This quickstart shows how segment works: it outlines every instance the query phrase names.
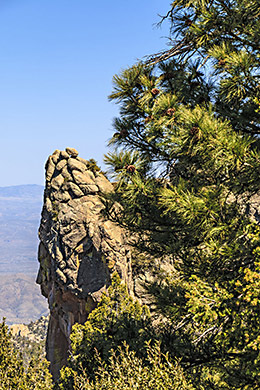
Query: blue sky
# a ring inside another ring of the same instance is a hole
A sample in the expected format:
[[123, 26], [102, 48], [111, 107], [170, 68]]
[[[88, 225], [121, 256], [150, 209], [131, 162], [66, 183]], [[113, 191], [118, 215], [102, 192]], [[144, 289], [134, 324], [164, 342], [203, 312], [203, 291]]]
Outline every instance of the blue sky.
[[0, 0], [0, 76], [1, 80], [0, 93], [0, 101], [1, 113], [0, 118], [1, 140], [0, 165], [1, 169], [0, 186], [24, 184], [44, 184], [44, 165], [47, 158], [55, 149], [64, 149], [68, 146], [76, 148], [84, 159], [95, 158], [101, 165], [103, 156], [107, 152], [106, 143], [112, 133], [112, 119], [117, 113], [117, 107], [106, 99], [112, 88], [112, 77], [122, 69], [133, 64], [137, 59], [165, 48], [168, 25], [160, 29], [153, 27], [159, 20], [158, 14], [165, 14], [169, 8], [170, 0], [116, 0], [112, 1], [62, 0]]

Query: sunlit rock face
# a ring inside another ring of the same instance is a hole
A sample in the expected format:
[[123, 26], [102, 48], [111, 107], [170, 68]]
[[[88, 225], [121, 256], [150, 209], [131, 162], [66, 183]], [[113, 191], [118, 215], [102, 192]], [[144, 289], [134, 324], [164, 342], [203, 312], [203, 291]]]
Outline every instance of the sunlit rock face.
[[39, 231], [40, 242], [38, 256], [40, 266], [37, 281], [41, 286], [42, 293], [49, 301], [50, 317], [46, 347], [47, 357], [51, 364], [51, 372], [56, 380], [60, 369], [66, 362], [70, 347], [69, 337], [73, 323], [84, 323], [89, 313], [96, 305], [102, 293], [110, 283], [110, 276], [116, 270], [131, 291], [132, 289], [132, 281], [130, 253], [123, 230], [110, 221], [104, 219], [101, 212], [104, 206], [100, 198], [102, 192], [112, 191], [113, 187], [101, 172], [89, 170], [89, 162], [79, 157], [75, 149], [68, 148], [64, 151], [56, 150], [48, 159], [46, 165], [46, 180], [42, 216]]

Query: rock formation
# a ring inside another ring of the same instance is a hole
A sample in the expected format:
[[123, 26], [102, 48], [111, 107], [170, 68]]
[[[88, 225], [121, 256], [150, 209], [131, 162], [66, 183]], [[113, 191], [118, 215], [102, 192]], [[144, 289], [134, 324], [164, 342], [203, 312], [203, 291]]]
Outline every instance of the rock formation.
[[46, 182], [39, 236], [40, 240], [38, 256], [40, 266], [37, 281], [41, 286], [42, 294], [49, 300], [50, 318], [47, 337], [46, 351], [48, 359], [51, 363], [51, 372], [56, 380], [59, 370], [66, 362], [70, 345], [69, 338], [72, 326], [75, 322], [84, 323], [89, 313], [96, 305], [102, 293], [109, 285], [111, 273], [117, 271], [130, 290], [132, 285], [130, 254], [123, 231], [116, 225], [102, 217], [101, 211], [104, 206], [100, 198], [101, 193], [113, 190], [113, 187], [103, 174], [96, 170], [90, 170], [89, 162], [79, 157], [75, 149], [68, 148], [64, 151], [56, 150], [48, 159], [46, 166]]

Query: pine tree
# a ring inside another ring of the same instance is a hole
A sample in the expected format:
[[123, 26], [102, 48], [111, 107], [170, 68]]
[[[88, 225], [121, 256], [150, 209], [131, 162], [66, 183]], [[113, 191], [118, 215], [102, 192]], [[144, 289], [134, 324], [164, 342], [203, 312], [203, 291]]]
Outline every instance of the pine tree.
[[[172, 263], [174, 271], [170, 274], [158, 274], [157, 282], [150, 287], [159, 311], [169, 323], [164, 332], [169, 352], [174, 356], [180, 357], [184, 368], [189, 371], [196, 389], [257, 389], [260, 385], [259, 368], [260, 328], [259, 324], [260, 304], [260, 278], [259, 274], [260, 232], [257, 221], [251, 217], [251, 198], [259, 190], [260, 166], [259, 139], [259, 39], [260, 23], [257, 18], [260, 12], [259, 2], [246, 0], [181, 1], [175, 0], [165, 18], [171, 20], [171, 38], [176, 44], [168, 50], [150, 58], [149, 62], [137, 64], [114, 77], [114, 90], [109, 98], [120, 104], [120, 116], [114, 120], [115, 132], [109, 144], [115, 149], [104, 158], [116, 180], [115, 193], [106, 198], [108, 216], [132, 232], [134, 247], [152, 261], [155, 257]], [[115, 201], [123, 206], [114, 208]]]

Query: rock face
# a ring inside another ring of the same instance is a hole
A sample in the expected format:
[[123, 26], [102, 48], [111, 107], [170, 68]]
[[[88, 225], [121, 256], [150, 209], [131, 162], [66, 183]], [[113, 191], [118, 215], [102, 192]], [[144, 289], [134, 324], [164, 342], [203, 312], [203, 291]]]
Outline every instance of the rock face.
[[130, 252], [126, 244], [126, 239], [123, 230], [111, 222], [104, 219], [101, 214], [103, 206], [100, 196], [101, 192], [113, 191], [113, 187], [103, 174], [89, 169], [88, 161], [78, 157], [78, 152], [72, 148], [68, 148], [64, 151], [56, 150], [48, 159], [46, 166], [46, 182], [41, 222], [39, 230], [40, 241], [38, 255], [40, 267], [37, 279], [37, 283], [41, 285], [42, 294], [49, 300], [50, 318], [47, 337], [46, 349], [47, 357], [51, 364], [51, 371], [55, 379], [58, 377], [59, 370], [66, 362], [70, 345], [69, 337], [73, 323], [84, 323], [89, 313], [96, 305], [102, 293], [110, 283], [111, 272], [117, 271], [131, 291], [132, 283]]

